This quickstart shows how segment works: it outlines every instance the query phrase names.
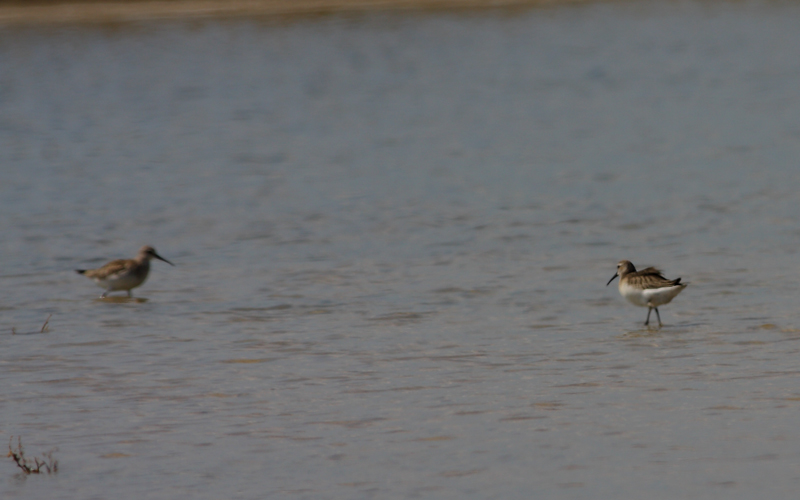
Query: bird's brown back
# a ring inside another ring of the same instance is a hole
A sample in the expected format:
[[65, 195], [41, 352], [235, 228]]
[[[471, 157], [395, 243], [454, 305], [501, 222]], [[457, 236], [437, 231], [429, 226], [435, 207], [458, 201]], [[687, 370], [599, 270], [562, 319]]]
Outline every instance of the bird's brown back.
[[658, 269], [651, 267], [638, 271], [629, 273], [624, 276], [629, 285], [644, 289], [652, 289], [676, 286], [687, 286], [684, 284], [680, 284], [681, 278], [670, 280], [666, 279]]
[[116, 274], [123, 272], [127, 272], [138, 264], [136, 260], [132, 259], [119, 259], [110, 262], [99, 268], [98, 269], [88, 270], [83, 273], [87, 277], [95, 279], [105, 279]]

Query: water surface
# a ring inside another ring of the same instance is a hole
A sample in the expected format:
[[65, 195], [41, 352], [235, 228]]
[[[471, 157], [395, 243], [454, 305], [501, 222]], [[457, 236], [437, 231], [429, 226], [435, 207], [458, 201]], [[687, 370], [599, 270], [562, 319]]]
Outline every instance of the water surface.
[[[0, 362], [5, 383], [0, 395], [0, 437], [21, 436], [30, 456], [58, 446], [59, 475], [21, 479], [9, 458], [0, 471], [0, 496], [7, 498], [239, 498], [718, 498], [791, 497], [800, 485], [800, 438], [797, 431], [800, 318], [796, 309], [800, 138], [800, 6], [780, 3], [623, 3], [526, 10], [320, 18], [288, 23], [252, 20], [6, 29], [0, 35]], [[619, 259], [660, 267], [692, 284], [661, 313], [664, 329], [644, 329], [646, 310], [627, 305], [608, 281]], [[133, 254], [148, 243], [177, 267], [156, 261], [136, 300], [97, 300], [102, 290], [72, 271]], [[48, 332], [34, 334], [51, 313]]]

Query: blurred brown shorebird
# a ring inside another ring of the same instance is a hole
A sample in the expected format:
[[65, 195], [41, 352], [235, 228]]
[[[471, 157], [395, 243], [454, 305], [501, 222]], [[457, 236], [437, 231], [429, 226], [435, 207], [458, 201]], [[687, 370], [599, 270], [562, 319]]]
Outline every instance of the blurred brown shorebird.
[[100, 297], [104, 299], [109, 292], [124, 290], [128, 292], [128, 297], [133, 297], [130, 290], [143, 284], [149, 274], [151, 258], [155, 258], [174, 266], [171, 262], [157, 254], [154, 248], [150, 246], [142, 246], [135, 259], [122, 259], [114, 260], [97, 269], [87, 270], [80, 269], [75, 271], [93, 280], [99, 287], [106, 289]]

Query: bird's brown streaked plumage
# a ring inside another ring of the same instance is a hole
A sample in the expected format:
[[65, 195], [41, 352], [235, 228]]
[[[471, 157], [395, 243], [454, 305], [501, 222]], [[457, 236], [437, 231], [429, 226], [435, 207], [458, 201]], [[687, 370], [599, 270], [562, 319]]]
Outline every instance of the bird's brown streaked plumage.
[[680, 284], [681, 278], [670, 280], [665, 278], [660, 270], [653, 267], [649, 267], [640, 271], [636, 271], [621, 275], [621, 279], [626, 279], [629, 285], [645, 289], [653, 289], [674, 286]]
[[666, 279], [658, 269], [650, 267], [638, 272], [630, 261], [624, 260], [617, 263], [617, 272], [609, 281], [607, 285], [611, 283], [616, 277], [620, 276], [619, 288], [620, 294], [635, 306], [648, 307], [648, 312], [645, 325], [648, 325], [651, 312], [655, 309], [660, 326], [662, 326], [658, 306], [667, 304], [688, 285], [681, 282], [681, 277], [673, 280]]
[[128, 292], [128, 297], [132, 296], [131, 289], [140, 286], [146, 279], [149, 273], [151, 259], [156, 258], [174, 266], [174, 264], [158, 255], [154, 248], [149, 246], [144, 246], [139, 251], [135, 259], [120, 259], [112, 261], [99, 268], [90, 270], [76, 270], [77, 273], [82, 274], [92, 279], [101, 287], [105, 289], [102, 298], [112, 291], [124, 290]]

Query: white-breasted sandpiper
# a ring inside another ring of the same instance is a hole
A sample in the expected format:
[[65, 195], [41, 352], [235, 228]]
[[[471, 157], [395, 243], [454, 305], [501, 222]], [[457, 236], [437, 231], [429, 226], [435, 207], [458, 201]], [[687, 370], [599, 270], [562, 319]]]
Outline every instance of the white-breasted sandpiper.
[[681, 283], [681, 278], [670, 280], [666, 279], [658, 269], [650, 267], [637, 272], [631, 261], [623, 260], [617, 264], [617, 273], [608, 281], [607, 286], [617, 277], [619, 277], [619, 291], [622, 296], [635, 306], [648, 307], [648, 313], [644, 326], [649, 325], [650, 312], [655, 309], [660, 327], [662, 326], [658, 306], [667, 304], [686, 287], [688, 283]]

